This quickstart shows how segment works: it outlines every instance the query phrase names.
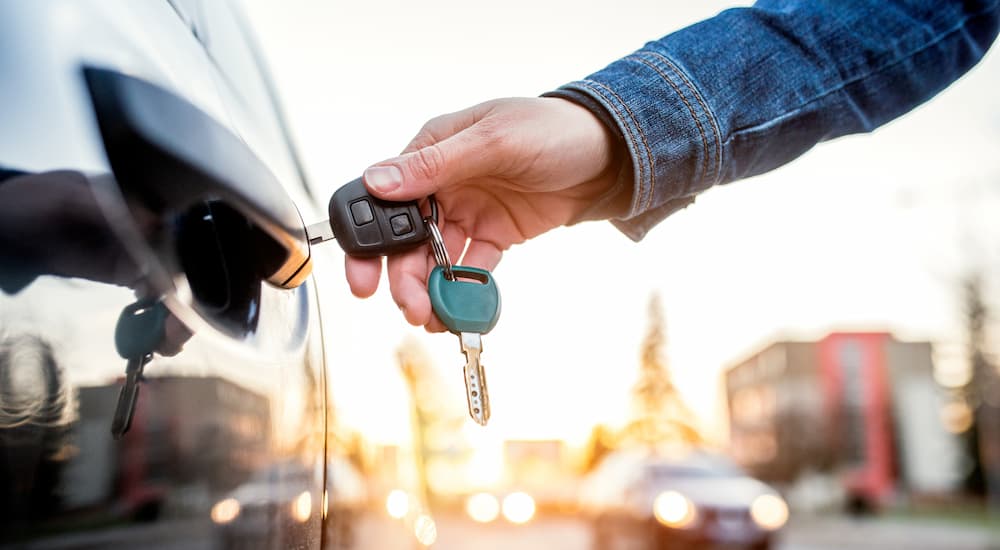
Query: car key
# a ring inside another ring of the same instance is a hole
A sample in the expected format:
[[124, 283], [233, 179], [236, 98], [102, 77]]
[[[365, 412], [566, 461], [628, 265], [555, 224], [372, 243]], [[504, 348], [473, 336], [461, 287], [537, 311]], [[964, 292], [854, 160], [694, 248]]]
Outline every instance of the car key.
[[137, 401], [144, 368], [152, 359], [154, 350], [160, 343], [163, 337], [166, 318], [168, 313], [161, 301], [141, 300], [124, 308], [118, 319], [115, 331], [115, 344], [117, 353], [127, 361], [125, 381], [119, 393], [115, 411], [112, 421], [111, 433], [115, 439], [120, 439], [130, 428]]
[[[466, 357], [464, 374], [469, 412], [474, 421], [485, 426], [490, 417], [490, 404], [484, 368], [480, 358], [483, 349], [481, 335], [488, 333], [496, 324], [500, 316], [501, 302], [498, 287], [489, 271], [472, 267], [437, 265], [432, 271], [428, 280], [428, 289], [433, 310], [448, 330], [459, 336], [461, 348]], [[451, 278], [447, 275], [450, 266]]]
[[417, 201], [401, 202], [388, 201], [372, 196], [364, 185], [362, 179], [358, 178], [344, 185], [334, 193], [330, 200], [328, 208], [329, 220], [308, 226], [306, 230], [309, 242], [312, 246], [335, 238], [344, 251], [351, 256], [366, 258], [397, 254], [414, 248], [427, 241], [429, 234], [424, 224]]

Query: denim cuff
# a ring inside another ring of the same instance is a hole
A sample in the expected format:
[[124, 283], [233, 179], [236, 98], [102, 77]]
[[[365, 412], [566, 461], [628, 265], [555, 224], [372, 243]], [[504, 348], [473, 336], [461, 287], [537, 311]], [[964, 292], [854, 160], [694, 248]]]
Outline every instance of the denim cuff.
[[712, 186], [721, 178], [722, 139], [716, 122], [701, 93], [678, 65], [659, 52], [641, 50], [582, 80], [570, 83], [559, 88], [586, 94], [605, 108], [617, 125], [632, 160], [633, 192], [627, 213], [612, 220], [613, 225], [637, 242], [654, 226], [668, 216], [692, 203], [696, 194]]
[[617, 123], [606, 108], [589, 95], [578, 91], [564, 88], [541, 94], [541, 97], [556, 98], [567, 100], [588, 110], [603, 124], [614, 140], [611, 165], [615, 173], [615, 179], [612, 185], [582, 212], [565, 225], [571, 226], [586, 221], [593, 221], [621, 217], [628, 213], [633, 193], [634, 179], [632, 173], [632, 163], [625, 143], [625, 139]]

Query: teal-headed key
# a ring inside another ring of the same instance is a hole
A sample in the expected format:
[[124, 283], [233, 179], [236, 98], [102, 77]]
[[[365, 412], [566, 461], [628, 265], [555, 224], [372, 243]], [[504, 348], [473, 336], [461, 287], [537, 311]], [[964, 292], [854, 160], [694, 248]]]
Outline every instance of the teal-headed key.
[[164, 335], [164, 328], [168, 312], [166, 307], [161, 301], [147, 300], [140, 300], [124, 308], [119, 317], [115, 331], [115, 346], [118, 353], [122, 358], [129, 360], [143, 357], [151, 353], [159, 346]]
[[168, 312], [161, 301], [145, 299], [125, 307], [120, 315], [115, 331], [115, 346], [119, 355], [127, 360], [124, 383], [119, 393], [112, 421], [111, 432], [115, 439], [121, 439], [130, 428], [136, 407], [144, 366], [152, 359], [154, 350], [159, 347], [165, 331], [165, 324]]
[[501, 307], [499, 290], [494, 279], [489, 271], [477, 268], [456, 265], [451, 268], [455, 277], [452, 281], [445, 277], [443, 268], [439, 265], [433, 269], [428, 280], [428, 289], [433, 310], [438, 317], [451, 332], [458, 334], [467, 333], [486, 334], [495, 326], [499, 318]]

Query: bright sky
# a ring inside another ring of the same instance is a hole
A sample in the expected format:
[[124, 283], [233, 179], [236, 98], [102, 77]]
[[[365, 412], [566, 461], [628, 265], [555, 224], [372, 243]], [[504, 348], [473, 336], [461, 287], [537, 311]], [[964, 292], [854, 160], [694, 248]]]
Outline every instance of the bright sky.
[[[891, 329], [903, 338], [938, 342], [941, 372], [948, 370], [957, 337], [956, 278], [973, 261], [997, 269], [1000, 215], [1000, 58], [994, 51], [969, 75], [931, 103], [871, 135], [837, 140], [770, 174], [709, 192], [694, 206], [664, 222], [638, 245], [603, 222], [559, 230], [509, 251], [496, 272], [505, 303], [499, 326], [483, 340], [494, 413], [488, 429], [501, 437], [583, 439], [595, 422], [619, 422], [628, 411], [628, 391], [635, 378], [649, 294], [659, 291], [665, 305], [675, 381], [707, 426], [719, 435], [719, 373], [727, 365], [776, 337], [816, 337], [835, 329]], [[584, 0], [509, 0], [503, 3], [461, 0], [338, 2], [323, 0], [288, 0], [281, 2], [250, 1], [250, 12], [275, 76], [312, 181], [324, 197], [370, 164], [396, 154], [428, 118], [499, 96], [532, 96], [586, 75], [670, 31], [713, 14], [733, 2], [621, 0], [613, 4]], [[385, 290], [369, 301], [353, 300], [343, 279], [339, 248], [328, 245], [335, 262], [316, 271], [327, 283], [324, 297], [336, 310], [328, 344], [344, 414], [361, 420], [374, 437], [392, 438], [410, 427], [401, 421], [398, 386], [373, 396], [395, 364], [396, 348], [406, 335], [413, 334], [453, 386], [442, 388], [441, 398], [464, 404], [460, 370], [463, 363], [456, 337], [408, 328]]]

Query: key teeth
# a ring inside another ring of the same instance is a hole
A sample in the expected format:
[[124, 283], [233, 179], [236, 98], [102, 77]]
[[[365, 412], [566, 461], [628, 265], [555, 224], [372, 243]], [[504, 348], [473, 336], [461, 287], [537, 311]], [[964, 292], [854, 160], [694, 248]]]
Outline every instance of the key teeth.
[[479, 372], [481, 404], [482, 410], [481, 415], [482, 419], [480, 425], [485, 426], [490, 418], [491, 412], [487, 382], [485, 374], [485, 369], [481, 363], [478, 368]]

